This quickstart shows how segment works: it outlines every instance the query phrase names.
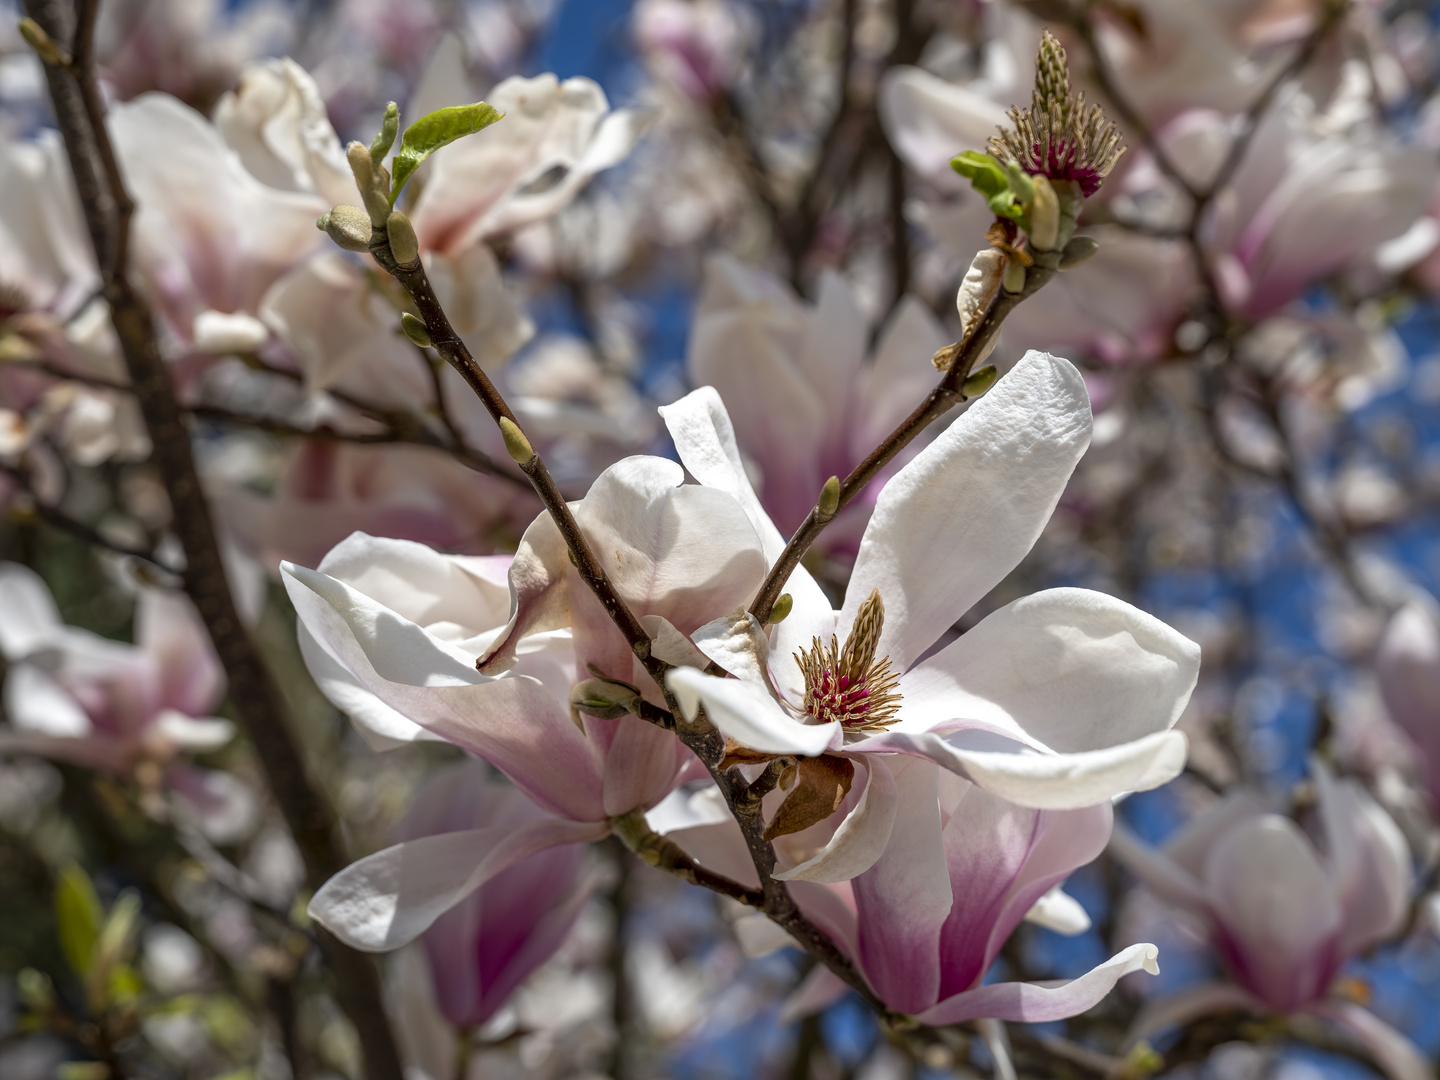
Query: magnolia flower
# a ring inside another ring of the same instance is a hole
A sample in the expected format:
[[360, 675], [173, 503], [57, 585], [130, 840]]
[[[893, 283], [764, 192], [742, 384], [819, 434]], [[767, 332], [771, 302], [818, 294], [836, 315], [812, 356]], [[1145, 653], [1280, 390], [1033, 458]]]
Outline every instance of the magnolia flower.
[[[839, 274], [827, 273], [821, 279], [818, 301], [813, 307], [800, 301], [789, 287], [767, 272], [744, 267], [726, 254], [710, 259], [689, 345], [686, 364], [694, 384], [713, 386], [730, 409], [739, 449], [759, 474], [758, 491], [765, 510], [783, 532], [799, 526], [829, 476], [845, 476], [909, 413], [934, 383], [934, 370], [916, 358], [928, 357], [949, 341], [944, 329], [915, 298], [905, 297], [883, 332], [868, 363], [863, 353], [869, 330], [855, 298]], [[849, 507], [831, 530], [853, 546], [868, 514], [868, 499]]]
[[[421, 936], [431, 976], [435, 1000], [445, 1019], [460, 1029], [484, 1024], [528, 975], [552, 956], [573, 926], [590, 894], [590, 883], [582, 875], [583, 849], [574, 844], [539, 852], [496, 875], [443, 915]], [[546, 815], [512, 785], [496, 780], [482, 763], [470, 761], [449, 766], [428, 777], [399, 831], [406, 840], [474, 829], [498, 832], [524, 826]]]
[[677, 0], [643, 0], [635, 6], [633, 18], [636, 39], [658, 77], [695, 101], [708, 101], [727, 89], [739, 66], [741, 38], [736, 9], [716, 0], [688, 3]]
[[[455, 743], [498, 768], [549, 815], [507, 831], [471, 830], [402, 843], [352, 865], [317, 893], [311, 912], [355, 947], [381, 951], [403, 944], [495, 874], [542, 849], [606, 836], [612, 817], [656, 805], [675, 784], [690, 753], [672, 734], [635, 717], [573, 719], [569, 696], [577, 672], [595, 671], [636, 683], [649, 682], [623, 639], [575, 572], [552, 519], [543, 514], [528, 528], [515, 557], [443, 557], [418, 544], [354, 535], [329, 554], [316, 571], [286, 563], [281, 571], [300, 620], [302, 651], [321, 689], [379, 746], [409, 741], [428, 733]], [[607, 469], [573, 511], [614, 586], [657, 637], [657, 650], [686, 648], [684, 635], [752, 595], [764, 571], [760, 543], [743, 509], [724, 492], [682, 484], [681, 466], [663, 459], [634, 456]]]
[[1411, 601], [1392, 616], [1382, 638], [1375, 657], [1376, 676], [1387, 711], [1418, 748], [1421, 772], [1434, 802], [1440, 805], [1440, 628], [1431, 602]]
[[137, 598], [134, 645], [114, 641], [64, 623], [44, 582], [25, 566], [5, 562], [0, 565], [0, 651], [10, 665], [4, 684], [5, 709], [13, 727], [0, 733], [0, 751], [33, 754], [129, 777], [149, 762], [162, 768], [164, 785], [187, 803], [211, 837], [228, 843], [247, 833], [255, 808], [251, 794], [227, 773], [195, 768], [174, 761], [180, 754], [218, 749], [233, 738], [233, 724], [211, 714], [224, 692], [224, 676], [202, 624], [187, 598], [158, 589], [143, 589]]
[[1134, 1039], [1172, 1024], [1186, 1024], [1208, 1013], [1238, 1008], [1260, 1013], [1310, 1013], [1337, 1022], [1365, 1045], [1385, 1072], [1395, 1080], [1416, 1080], [1433, 1075], [1412, 1043], [1355, 1002], [1337, 995], [1336, 979], [1346, 963], [1369, 946], [1395, 935], [1404, 925], [1414, 880], [1408, 850], [1398, 827], [1354, 780], [1338, 780], [1318, 761], [1313, 765], [1322, 845], [1318, 846], [1288, 817], [1268, 811], [1263, 801], [1247, 793], [1232, 794], [1159, 850], [1147, 847], [1121, 826], [1115, 829], [1110, 850], [1156, 895], [1199, 921], [1225, 964], [1232, 982], [1203, 984], [1152, 1004], [1135, 1022]]
[[[778, 877], [836, 881], [853, 877], [874, 863], [891, 837], [898, 796], [891, 765], [896, 754], [926, 757], [1023, 808], [1064, 810], [1094, 805], [1125, 791], [1155, 787], [1177, 776], [1185, 759], [1185, 737], [1172, 729], [1197, 681], [1199, 648], [1164, 623], [1112, 597], [1082, 589], [1054, 589], [1017, 600], [988, 616], [954, 642], [931, 654], [933, 644], [1018, 564], [1043, 529], [1089, 439], [1091, 416], [1082, 378], [1069, 362], [1033, 351], [884, 486], [864, 535], [842, 608], [836, 612], [802, 567], [787, 582], [794, 608], [782, 623], [763, 630], [744, 612], [722, 618], [694, 633], [698, 648], [737, 678], [721, 678], [680, 666], [666, 677], [687, 716], [704, 713], [727, 738], [761, 756], [841, 756], [840, 772], [862, 768], [868, 773], [863, 795], [827, 847], [801, 864], [783, 868]], [[729, 420], [715, 392], [707, 387], [662, 410], [686, 468], [703, 483], [730, 492], [745, 505], [773, 561], [781, 546], [779, 533], [760, 507], [743, 473]]]
[[[1010, 935], [1024, 918], [1073, 935], [1090, 926], [1084, 910], [1058, 888], [1075, 868], [1091, 861], [1105, 848], [1113, 816], [1108, 802], [1077, 810], [1040, 810], [1021, 808], [930, 762], [905, 756], [890, 763], [898, 791], [894, 829], [879, 861], [852, 880], [826, 886], [798, 879], [789, 886], [800, 909], [853, 961], [877, 996], [893, 1009], [935, 1026], [982, 1018], [1035, 1022], [1066, 1018], [1094, 1006], [1126, 973], [1157, 970], [1154, 945], [1134, 944], [1081, 977], [1062, 984], [980, 983]], [[679, 792], [646, 816], [652, 827], [665, 833], [700, 862], [749, 884], [756, 880], [741, 833], [718, 800], [700, 797], [680, 798]], [[826, 969], [818, 967], [786, 1007], [792, 1013], [820, 1009], [844, 994], [848, 986]], [[787, 936], [753, 916], [736, 925], [737, 935], [753, 955], [788, 942]], [[775, 842], [782, 859], [823, 845], [836, 827], [834, 818]]]

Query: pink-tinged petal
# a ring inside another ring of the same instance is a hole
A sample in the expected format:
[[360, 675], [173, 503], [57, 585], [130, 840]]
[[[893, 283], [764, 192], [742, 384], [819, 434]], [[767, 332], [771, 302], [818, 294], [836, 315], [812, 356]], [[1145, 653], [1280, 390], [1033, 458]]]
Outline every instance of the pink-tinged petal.
[[353, 863], [325, 883], [310, 902], [309, 914], [351, 947], [370, 952], [388, 951], [409, 942], [430, 927], [437, 918], [497, 874], [541, 851], [560, 845], [599, 840], [610, 832], [607, 822], [578, 822], [544, 818], [517, 827], [501, 826], [449, 833], [403, 842]]
[[365, 688], [361, 680], [320, 645], [302, 620], [297, 625], [297, 637], [300, 653], [316, 686], [329, 702], [349, 717], [364, 741], [374, 751], [390, 750], [420, 740], [440, 740], [438, 736], [401, 714]]
[[507, 623], [479, 664], [479, 669], [488, 675], [497, 675], [513, 666], [520, 639], [527, 635], [567, 627], [571, 621], [568, 552], [565, 542], [549, 513], [542, 511], [524, 533], [509, 571], [511, 606]]
[[1086, 589], [1060, 588], [1028, 595], [990, 614], [953, 643], [907, 672], [901, 683], [903, 706], [902, 730], [925, 730], [952, 718], [976, 721], [1028, 744], [1067, 754], [1116, 746], [1172, 728], [1192, 695], [1200, 667], [1200, 647], [1161, 621], [1114, 597]]
[[1359, 1041], [1374, 1062], [1390, 1080], [1434, 1080], [1434, 1069], [1415, 1044], [1398, 1031], [1367, 1010], [1352, 1002], [1331, 999], [1316, 1003], [1305, 1010], [1334, 1021]]
[[141, 593], [135, 613], [135, 637], [137, 646], [155, 659], [161, 684], [159, 690], [163, 703], [181, 712], [194, 716], [208, 714], [219, 701], [225, 687], [225, 676], [206, 629], [192, 603], [184, 594], [148, 589]]
[[260, 818], [261, 800], [255, 789], [229, 772], [180, 765], [167, 771], [164, 781], [179, 803], [179, 818], [196, 827], [211, 842], [223, 845], [235, 844], [252, 834]]
[[1343, 930], [1337, 946], [1341, 956], [1348, 956], [1399, 931], [1407, 918], [1415, 880], [1407, 842], [1396, 824], [1354, 780], [1337, 780], [1323, 761], [1316, 758], [1312, 763], [1321, 819], [1324, 826], [1333, 882], [1343, 913]]
[[21, 660], [35, 650], [50, 644], [53, 637], [64, 625], [50, 592], [39, 575], [28, 567], [15, 563], [0, 563], [0, 626], [0, 653], [11, 662]]
[[891, 839], [879, 861], [852, 881], [859, 924], [859, 959], [870, 983], [885, 1003], [903, 1012], [916, 1012], [935, 1001], [940, 982], [939, 946], [942, 927], [952, 907], [952, 887], [946, 864], [936, 783], [937, 771], [931, 764], [912, 759], [898, 758], [888, 763], [898, 794]]
[[822, 1011], [843, 998], [851, 990], [848, 985], [823, 964], [817, 964], [782, 1002], [777, 1020], [779, 1024], [785, 1025]]
[[1235, 1010], [1243, 1010], [1252, 1014], [1263, 1015], [1269, 1012], [1268, 1007], [1248, 991], [1228, 981], [1203, 984], [1148, 1002], [1137, 1016], [1126, 1036], [1126, 1044], [1133, 1044], [1166, 1028], [1187, 1025], [1205, 1016]]
[[967, 150], [982, 150], [997, 127], [1010, 126], [1003, 107], [982, 94], [947, 82], [919, 68], [900, 65], [889, 70], [882, 79], [878, 105], [883, 126], [892, 146], [911, 168], [930, 178], [942, 178], [951, 173], [948, 162], [957, 154]]
[[1273, 800], [1249, 791], [1240, 790], [1229, 793], [1217, 804], [1188, 823], [1164, 844], [1164, 854], [1195, 881], [1203, 881], [1207, 861], [1215, 845], [1239, 825], [1274, 811], [1276, 807]]
[[847, 413], [853, 386], [860, 375], [869, 328], [861, 306], [842, 275], [831, 269], [821, 273], [815, 306], [807, 312], [807, 327], [795, 353], [795, 361], [810, 383], [815, 398], [830, 422], [818, 449], [827, 455], [841, 448], [844, 426], [834, 421]]
[[711, 386], [701, 386], [673, 404], [659, 407], [659, 411], [674, 442], [681, 462], [692, 476], [702, 485], [720, 490], [732, 496], [742, 507], [760, 539], [768, 564], [773, 563], [783, 549], [784, 540], [757, 498], [743, 465], [731, 420], [719, 393]]
[[788, 713], [774, 699], [763, 684], [715, 677], [691, 668], [674, 668], [666, 674], [667, 686], [676, 697], [687, 720], [693, 721], [702, 705], [710, 722], [723, 734], [744, 746], [762, 753], [816, 756], [830, 748], [841, 734], [839, 722], [822, 725], [806, 725]]
[[1040, 926], [1065, 936], [1081, 935], [1092, 927], [1092, 920], [1082, 905], [1057, 885], [1042, 895], [1025, 914], [1024, 921]]
[[[627, 715], [614, 720], [586, 718], [587, 731], [600, 748], [604, 762], [603, 785], [603, 803], [606, 815], [617, 816], [636, 808], [647, 809], [659, 803], [675, 785], [690, 752], [674, 734], [634, 716]], [[597, 729], [608, 729], [604, 744], [594, 738]]]
[[1130, 791], [1148, 790], [1169, 782], [1183, 770], [1188, 742], [1180, 731], [1163, 731], [1110, 748], [1069, 754], [1039, 753], [985, 730], [961, 730], [945, 736], [924, 732], [918, 734], [891, 730], [846, 747], [851, 753], [904, 753], [927, 758], [1008, 801], [1024, 807], [1059, 810], [1088, 807]]
[[1220, 947], [1236, 978], [1277, 1010], [1290, 1010], [1323, 994], [1336, 969], [1335, 941], [1342, 929], [1342, 914], [1332, 884], [1309, 839], [1291, 819], [1271, 814], [1240, 824], [1215, 845], [1206, 863], [1205, 878], [1211, 903], [1224, 931]]
[[297, 615], [315, 637], [316, 642], [386, 706], [497, 766], [539, 804], [563, 816], [589, 822], [603, 818], [601, 770], [592, 746], [571, 720], [567, 709], [536, 679], [519, 675], [493, 679], [481, 675], [459, 655], [417, 627], [334, 579], [287, 563], [281, 570]]
[[775, 879], [787, 881], [800, 880], [822, 883], [836, 883], [852, 879], [870, 869], [883, 855], [891, 838], [899, 803], [896, 782], [889, 766], [878, 755], [859, 762], [869, 773], [859, 800], [836, 829], [832, 837], [819, 852], [799, 864], [774, 874]]
[[1375, 664], [1377, 680], [1390, 716], [1422, 750], [1422, 760], [1433, 797], [1440, 789], [1440, 650], [1440, 625], [1430, 603], [1410, 602], [1391, 618], [1376, 653]]
[[861, 603], [877, 588], [885, 603], [886, 619], [877, 651], [903, 672], [960, 617], [1020, 562], [1043, 530], [1090, 438], [1091, 414], [1083, 378], [1068, 361], [1031, 351], [987, 393], [888, 482], [881, 492], [859, 550], [839, 625], [848, 630]]
[[1075, 1016], [1097, 1005], [1124, 975], [1143, 970], [1158, 975], [1158, 950], [1151, 944], [1138, 944], [1127, 948], [1079, 978], [1058, 984], [998, 983], [979, 987], [953, 996], [917, 1014], [921, 1023], [937, 1026], [984, 1018], [1021, 1022], [1047, 1022]]

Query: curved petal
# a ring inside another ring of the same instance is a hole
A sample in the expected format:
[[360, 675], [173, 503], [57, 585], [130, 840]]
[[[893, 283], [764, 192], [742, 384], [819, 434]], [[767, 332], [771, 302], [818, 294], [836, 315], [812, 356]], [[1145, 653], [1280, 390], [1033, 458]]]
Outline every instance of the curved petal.
[[1167, 851], [1158, 850], [1140, 841], [1123, 822], [1116, 822], [1113, 827], [1108, 849], [1118, 862], [1133, 874], [1147, 887], [1167, 901], [1203, 917], [1209, 917], [1210, 911], [1201, 881], [1172, 859]]
[[364, 687], [359, 679], [320, 645], [302, 620], [296, 626], [299, 650], [309, 672], [323, 696], [334, 706], [349, 717], [359, 733], [371, 750], [385, 751], [419, 740], [440, 738], [386, 704]]
[[1004, 108], [992, 99], [969, 89], [949, 83], [917, 67], [899, 66], [887, 71], [881, 82], [878, 105], [883, 126], [892, 146], [911, 168], [928, 177], [942, 177], [949, 172], [948, 164], [951, 158], [964, 151], [982, 149], [997, 127], [1009, 126]]
[[1027, 744], [1062, 753], [1088, 751], [1115, 746], [1174, 727], [1194, 688], [1200, 667], [1200, 648], [1163, 622], [1114, 597], [1086, 589], [1060, 588], [1025, 596], [992, 613], [950, 645], [918, 665], [901, 678], [903, 712], [900, 730], [925, 730], [952, 718], [977, 721]]
[[877, 588], [885, 603], [886, 617], [877, 652], [890, 658], [894, 670], [905, 671], [949, 627], [1020, 562], [1043, 530], [1091, 436], [1090, 406], [1083, 379], [1068, 361], [1032, 351], [966, 412], [890, 480], [881, 491], [859, 549], [839, 624], [848, 631], [860, 604]]
[[508, 620], [489, 649], [477, 662], [478, 669], [488, 675], [497, 675], [515, 665], [519, 640], [528, 634], [558, 629], [571, 624], [571, 613], [568, 586], [568, 548], [548, 511], [542, 511], [523, 534], [508, 575], [511, 605]]
[[1058, 984], [1036, 984], [1020, 982], [990, 984], [957, 994], [918, 1014], [917, 1018], [924, 1024], [937, 1026], [984, 1018], [1012, 1021], [1043, 1022], [1064, 1019], [1088, 1010], [1104, 998], [1122, 977], [1136, 971], [1158, 974], [1158, 950], [1152, 944], [1137, 944], [1127, 948], [1079, 978]]
[[1010, 742], [1003, 750], [990, 748], [1005, 741], [984, 731], [962, 731], [942, 737], [928, 732], [887, 731], [847, 747], [849, 753], [896, 752], [925, 757], [1011, 802], [1029, 808], [1063, 810], [1091, 806], [1130, 791], [1147, 790], [1169, 782], [1183, 770], [1188, 742], [1181, 731], [1161, 731], [1121, 745], [1099, 750], [1066, 754], [1042, 754]]
[[609, 834], [609, 824], [545, 818], [522, 825], [475, 829], [405, 841], [356, 862], [327, 881], [310, 901], [309, 914], [351, 947], [370, 952], [389, 951], [414, 939], [440, 916], [489, 879], [526, 858], [553, 846], [597, 840]]
[[1440, 725], [1434, 721], [1440, 714], [1440, 623], [1432, 609], [1432, 604], [1412, 601], [1394, 615], [1387, 626], [1375, 656], [1376, 676], [1387, 710], [1392, 718], [1421, 748], [1433, 799], [1440, 790]]
[[843, 998], [851, 988], [823, 964], [817, 964], [782, 1002], [777, 1020], [781, 1024], [787, 1024], [822, 1011]]
[[[627, 715], [614, 720], [587, 719], [587, 732], [600, 748], [604, 762], [603, 778], [603, 806], [608, 817], [623, 814], [635, 808], [648, 809], [661, 801], [674, 786], [690, 752], [673, 733], [634, 716]], [[598, 728], [607, 728], [607, 738], [602, 742], [594, 737]]]
[[1092, 928], [1092, 920], [1082, 905], [1057, 885], [1046, 892], [1034, 903], [1025, 916], [1026, 921], [1066, 936], [1076, 936]]
[[936, 783], [937, 771], [931, 764], [902, 757], [887, 763], [893, 773], [898, 795], [891, 839], [879, 861], [852, 881], [858, 918], [859, 959], [870, 984], [886, 1003], [903, 1012], [915, 1012], [936, 1000], [941, 978], [940, 945], [942, 927], [952, 908], [953, 896], [945, 849]]
[[1434, 1070], [1415, 1044], [1398, 1031], [1367, 1010], [1352, 1002], [1327, 1000], [1312, 1005], [1306, 1010], [1332, 1020], [1344, 1028], [1362, 1044], [1373, 1060], [1390, 1080], [1433, 1080]]
[[19, 661], [37, 648], [51, 643], [54, 633], [63, 627], [63, 621], [48, 588], [38, 574], [25, 565], [0, 562], [0, 637], [0, 653], [11, 662]]
[[702, 704], [709, 719], [721, 733], [745, 746], [762, 753], [813, 756], [823, 753], [840, 737], [841, 729], [838, 722], [822, 725], [807, 725], [788, 714], [761, 683], [714, 677], [692, 668], [674, 668], [666, 674], [666, 683], [679, 702], [687, 720], [693, 721]]
[[889, 768], [881, 758], [874, 757], [865, 762], [869, 776], [860, 798], [822, 850], [802, 863], [772, 875], [779, 881], [803, 880], [821, 883], [835, 883], [852, 879], [869, 869], [882, 855], [891, 838], [898, 802], [895, 780]]

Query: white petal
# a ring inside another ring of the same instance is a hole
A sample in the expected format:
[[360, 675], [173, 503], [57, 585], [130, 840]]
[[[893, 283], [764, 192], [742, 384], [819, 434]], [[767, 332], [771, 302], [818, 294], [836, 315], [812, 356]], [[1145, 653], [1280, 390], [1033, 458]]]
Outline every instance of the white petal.
[[655, 614], [640, 617], [640, 622], [651, 642], [651, 655], [673, 666], [704, 668], [709, 663], [706, 655], [697, 648], [692, 640], [679, 632], [667, 619]]
[[979, 721], [1026, 743], [1059, 752], [1078, 752], [1110, 747], [1172, 728], [1195, 687], [1200, 665], [1200, 648], [1163, 622], [1112, 596], [1086, 589], [1060, 588], [1029, 595], [995, 611], [949, 646], [912, 669], [902, 680], [903, 730], [923, 730], [950, 719]]
[[199, 313], [194, 319], [192, 333], [195, 347], [201, 351], [221, 355], [231, 353], [254, 352], [268, 341], [270, 334], [268, 327], [258, 319], [244, 312], [226, 313], [213, 310], [207, 310]]
[[418, 740], [438, 738], [385, 703], [377, 696], [365, 688], [359, 679], [320, 645], [303, 620], [299, 620], [296, 627], [298, 643], [302, 658], [317, 687], [330, 703], [349, 717], [359, 733], [371, 750], [386, 751]]
[[49, 643], [53, 634], [64, 625], [48, 588], [38, 574], [29, 568], [18, 563], [0, 563], [0, 653], [13, 662], [22, 659], [33, 650]]
[[478, 829], [427, 837], [398, 844], [354, 863], [325, 883], [310, 902], [309, 914], [351, 947], [370, 952], [388, 951], [413, 940], [444, 913], [490, 878], [535, 853], [557, 845], [597, 840], [608, 834], [608, 823], [582, 823], [546, 818], [523, 825]]
[[5, 677], [4, 696], [6, 711], [11, 722], [18, 731], [57, 738], [82, 739], [92, 731], [92, 724], [88, 715], [72, 695], [61, 686], [50, 674], [31, 664], [18, 662], [11, 667]]
[[884, 485], [860, 546], [838, 626], [849, 629], [860, 604], [878, 587], [887, 613], [878, 649], [897, 671], [904, 671], [960, 617], [1020, 562], [1045, 526], [1075, 466], [1089, 444], [1092, 420], [1083, 377], [1068, 361], [1031, 351], [989, 392]]
[[763, 629], [756, 618], [743, 608], [702, 625], [694, 631], [692, 638], [697, 648], [722, 669], [738, 678], [763, 685], [766, 679], [769, 645]]
[[1025, 920], [1066, 936], [1079, 935], [1091, 928], [1092, 921], [1082, 905], [1057, 885], [1053, 887], [1036, 902], [1025, 916]]
[[851, 752], [901, 752], [926, 757], [1016, 805], [1038, 809], [1076, 809], [1106, 801], [1128, 791], [1147, 790], [1169, 782], [1183, 770], [1187, 744], [1185, 736], [1177, 731], [1160, 732], [1111, 748], [1071, 754], [1041, 754], [1012, 743], [1004, 749], [989, 748], [1002, 741], [984, 732], [963, 731], [942, 738], [933, 734], [889, 731], [848, 747]]
[[949, 172], [948, 162], [957, 154], [967, 150], [981, 150], [997, 127], [1009, 126], [1004, 108], [993, 100], [969, 89], [949, 83], [919, 68], [900, 65], [889, 70], [882, 80], [878, 104], [883, 126], [896, 152], [917, 172], [930, 177], [942, 177]]
[[744, 955], [753, 958], [767, 955], [782, 948], [799, 946], [791, 936], [766, 916], [758, 912], [750, 912], [742, 915], [733, 923], [733, 931]]
[[1418, 1047], [1401, 1033], [1362, 1007], [1352, 1002], [1328, 1000], [1317, 1004], [1307, 1010], [1335, 1021], [1350, 1032], [1364, 1047], [1374, 1061], [1390, 1080], [1433, 1080], [1435, 1072]]
[[776, 880], [802, 880], [823, 883], [836, 883], [849, 880], [868, 870], [884, 853], [891, 838], [898, 804], [896, 782], [887, 764], [877, 756], [861, 762], [869, 774], [865, 788], [856, 804], [821, 851], [800, 864], [773, 874]]
[[1259, 1015], [1269, 1012], [1266, 1006], [1246, 990], [1228, 981], [1202, 984], [1147, 1002], [1138, 1015], [1126, 1035], [1126, 1043], [1131, 1045], [1165, 1028], [1178, 1025], [1187, 1025], [1199, 1018], [1216, 1013], [1239, 1009]]
[[691, 668], [675, 668], [666, 674], [667, 686], [675, 695], [687, 720], [693, 721], [702, 704], [710, 721], [723, 734], [744, 746], [762, 753], [816, 756], [828, 749], [840, 736], [839, 722], [823, 725], [807, 725], [792, 717], [775, 701], [763, 684], [710, 676]]
[[235, 734], [235, 725], [227, 719], [217, 717], [195, 718], [172, 709], [164, 709], [158, 715], [155, 722], [158, 733], [176, 747], [193, 752], [202, 753], [219, 749], [231, 741]]

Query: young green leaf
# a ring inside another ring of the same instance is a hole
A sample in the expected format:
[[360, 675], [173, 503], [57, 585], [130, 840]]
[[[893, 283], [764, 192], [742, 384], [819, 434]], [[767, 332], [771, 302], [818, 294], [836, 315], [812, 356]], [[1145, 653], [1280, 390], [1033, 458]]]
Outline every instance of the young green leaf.
[[104, 915], [101, 905], [90, 878], [80, 866], [73, 863], [61, 869], [56, 887], [55, 906], [60, 942], [67, 961], [76, 974], [85, 975], [91, 966]]
[[985, 198], [988, 206], [995, 215], [1018, 221], [1023, 219], [1024, 211], [1011, 187], [1010, 179], [1004, 166], [992, 155], [974, 151], [967, 151], [955, 157], [950, 162], [952, 169], [969, 180], [973, 188]]
[[469, 105], [446, 107], [425, 115], [405, 129], [393, 161], [390, 203], [393, 206], [402, 188], [420, 165], [431, 153], [460, 138], [479, 131], [502, 118], [503, 114], [487, 103], [479, 102]]

